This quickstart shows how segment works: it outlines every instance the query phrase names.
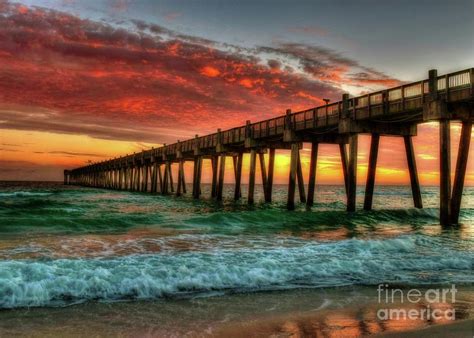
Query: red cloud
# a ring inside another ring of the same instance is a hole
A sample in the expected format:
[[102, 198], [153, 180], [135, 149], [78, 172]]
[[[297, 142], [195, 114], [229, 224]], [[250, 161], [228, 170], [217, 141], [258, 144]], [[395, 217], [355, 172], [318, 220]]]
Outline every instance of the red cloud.
[[[254, 49], [223, 45], [202, 38], [179, 34], [157, 25], [133, 20], [134, 29], [127, 29], [77, 17], [66, 13], [33, 7], [29, 8], [16, 4], [2, 3], [0, 7], [0, 80], [0, 115], [7, 116], [0, 128], [23, 129], [85, 133], [98, 137], [127, 139], [167, 142], [175, 141], [175, 133], [186, 135], [191, 131], [203, 133], [244, 123], [246, 119], [256, 120], [283, 113], [286, 108], [300, 109], [318, 105], [321, 97], [336, 99], [341, 96], [340, 84], [348, 80], [359, 85], [396, 81], [376, 71], [366, 68], [327, 49], [290, 44]], [[46, 110], [56, 121], [37, 123], [42, 118], [38, 112], [36, 117], [34, 107]], [[303, 68], [295, 72], [284, 62], [296, 58]], [[150, 139], [150, 128], [155, 128], [158, 132]], [[172, 136], [163, 130], [176, 129]], [[14, 115], [8, 107], [15, 107]], [[267, 59], [269, 53], [276, 57]], [[118, 127], [127, 125], [127, 130]]]
[[206, 76], [209, 77], [215, 77], [220, 75], [221, 74], [219, 70], [211, 66], [206, 66], [202, 68], [200, 72], [201, 74]]

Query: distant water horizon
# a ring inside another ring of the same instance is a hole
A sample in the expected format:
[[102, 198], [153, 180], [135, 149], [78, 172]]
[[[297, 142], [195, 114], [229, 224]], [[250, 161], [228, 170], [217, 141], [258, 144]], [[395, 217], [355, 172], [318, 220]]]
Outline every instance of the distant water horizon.
[[[63, 184], [63, 180], [4, 180], [0, 180], [0, 183], [56, 183]], [[402, 184], [380, 183], [375, 184], [375, 188], [383, 186], [406, 187], [411, 187], [410, 183]], [[316, 187], [317, 186], [344, 186], [344, 183], [317, 183]], [[420, 184], [421, 187], [428, 187], [439, 188], [439, 185], [431, 184]], [[280, 183], [274, 182], [273, 185], [280, 186], [288, 186], [288, 183]], [[223, 184], [227, 186], [235, 184], [232, 182], [226, 182]], [[357, 186], [360, 187], [365, 187], [365, 182], [363, 183], [358, 183]], [[205, 185], [209, 185], [212, 183], [203, 181], [201, 184]], [[466, 184], [465, 183], [464, 187], [474, 187], [474, 185]], [[246, 186], [249, 184], [242, 181], [241, 185]], [[256, 183], [256, 187], [257, 186], [262, 183]], [[191, 186], [188, 182], [186, 186]], [[71, 184], [72, 185], [80, 186], [81, 185]], [[307, 187], [307, 183], [305, 183], [305, 187]], [[102, 189], [108, 189], [106, 188], [99, 188]], [[203, 198], [207, 198], [204, 195]], [[169, 194], [172, 195], [172, 193]]]

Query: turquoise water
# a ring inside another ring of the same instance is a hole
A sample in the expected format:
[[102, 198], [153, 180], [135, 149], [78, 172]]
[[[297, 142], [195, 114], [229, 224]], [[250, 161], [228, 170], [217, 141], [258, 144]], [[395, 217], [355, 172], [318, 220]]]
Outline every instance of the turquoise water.
[[[438, 223], [438, 190], [433, 187], [423, 187], [424, 210], [413, 209], [409, 187], [377, 186], [374, 198], [374, 212], [361, 211], [362, 199], [358, 200], [360, 211], [350, 214], [345, 212], [343, 186], [319, 186], [316, 193], [316, 206], [309, 210], [302, 205], [292, 213], [285, 210], [286, 186], [275, 186], [273, 204], [258, 203], [254, 206], [246, 206], [245, 201], [233, 203], [231, 186], [226, 187], [227, 198], [221, 205], [205, 197], [210, 195], [208, 185], [203, 187], [203, 199], [197, 202], [188, 196], [179, 197], [155, 195], [66, 186], [54, 183], [1, 183], [0, 188], [0, 308], [61, 306], [91, 301], [101, 302], [218, 296], [250, 292], [359, 285], [369, 286], [384, 283], [403, 286], [423, 286], [448, 284], [471, 285], [474, 281], [474, 188], [465, 188], [460, 227], [444, 229]], [[263, 200], [262, 192], [257, 190], [257, 200]], [[363, 198], [362, 186], [358, 196]]]

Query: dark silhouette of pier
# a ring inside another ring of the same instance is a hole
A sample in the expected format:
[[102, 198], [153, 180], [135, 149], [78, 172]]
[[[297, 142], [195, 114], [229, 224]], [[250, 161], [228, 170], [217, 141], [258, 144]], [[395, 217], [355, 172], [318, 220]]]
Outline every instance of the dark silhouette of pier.
[[[404, 139], [414, 205], [417, 209], [423, 207], [412, 140], [417, 134], [417, 125], [429, 121], [439, 121], [440, 199], [440, 221], [442, 225], [458, 224], [459, 216], [474, 116], [474, 68], [448, 74], [439, 77], [436, 70], [430, 70], [428, 79], [355, 97], [344, 94], [341, 101], [294, 113], [288, 109], [285, 115], [254, 123], [247, 121], [246, 125], [204, 136], [200, 136], [187, 140], [71, 170], [64, 170], [64, 183], [104, 188], [167, 194], [174, 193], [178, 196], [186, 192], [184, 161], [194, 161], [192, 196], [199, 199], [201, 192], [202, 163], [206, 159], [211, 160], [212, 176], [211, 196], [218, 200], [222, 199], [226, 158], [230, 157], [233, 162], [235, 180], [234, 199], [241, 199], [242, 158], [244, 153], [250, 153], [250, 165], [248, 195], [248, 203], [254, 203], [255, 176], [258, 158], [264, 192], [265, 202], [272, 202], [275, 149], [291, 149], [291, 156], [287, 204], [289, 210], [294, 209], [296, 188], [301, 202], [313, 206], [319, 144], [339, 144], [347, 199], [347, 211], [353, 212], [356, 208], [358, 134], [371, 134], [368, 174], [365, 191], [364, 210], [371, 210], [373, 197], [379, 142], [381, 136], [398, 136]], [[462, 125], [461, 135], [453, 185], [451, 183], [450, 142], [450, 121], [460, 121]], [[300, 156], [303, 141], [312, 143], [308, 190], [306, 195]], [[179, 163], [176, 191], [171, 168], [172, 163]], [[264, 153], [269, 153], [269, 161], [265, 164]]]

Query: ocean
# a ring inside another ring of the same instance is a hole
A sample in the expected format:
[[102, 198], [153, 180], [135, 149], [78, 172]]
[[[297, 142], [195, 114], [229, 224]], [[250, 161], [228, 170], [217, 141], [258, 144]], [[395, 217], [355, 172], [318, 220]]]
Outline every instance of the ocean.
[[[263, 204], [263, 192], [257, 188], [255, 205], [249, 206], [245, 203], [246, 189], [243, 185], [243, 201], [233, 202], [232, 185], [224, 187], [224, 202], [218, 203], [210, 199], [210, 185], [203, 185], [203, 198], [194, 201], [191, 196], [176, 197], [71, 186], [47, 182], [1, 182], [0, 190], [0, 335], [29, 335], [32, 331], [47, 337], [61, 332], [66, 335], [96, 334], [132, 336], [217, 335], [221, 333], [279, 333], [290, 318], [305, 324], [295, 325], [298, 330], [309, 322], [320, 323], [319, 329], [334, 333], [327, 318], [344, 315], [346, 320], [334, 327], [348, 328], [354, 336], [391, 331], [382, 325], [371, 331], [360, 311], [373, 314], [376, 306], [377, 286], [382, 283], [404, 289], [415, 288], [425, 289], [455, 285], [460, 291], [455, 306], [461, 319], [473, 319], [474, 205], [474, 187], [465, 188], [459, 227], [441, 228], [438, 219], [438, 187], [422, 187], [424, 209], [414, 209], [410, 188], [406, 186], [375, 186], [374, 211], [362, 211], [363, 187], [358, 188], [358, 212], [346, 213], [344, 186], [317, 185], [314, 208], [308, 209], [302, 204], [293, 212], [286, 211], [286, 186], [275, 185], [273, 204]], [[432, 321], [422, 321], [421, 326], [433, 325]]]

